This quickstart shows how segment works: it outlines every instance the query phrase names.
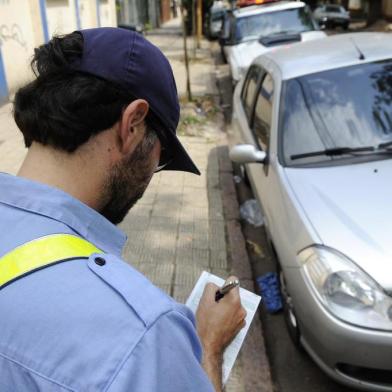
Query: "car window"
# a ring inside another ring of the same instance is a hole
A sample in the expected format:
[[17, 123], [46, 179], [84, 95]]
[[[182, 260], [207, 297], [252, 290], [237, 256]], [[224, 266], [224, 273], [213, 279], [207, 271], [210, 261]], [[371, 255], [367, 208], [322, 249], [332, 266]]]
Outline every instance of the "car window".
[[261, 148], [265, 151], [268, 149], [270, 137], [272, 115], [273, 109], [274, 83], [271, 75], [267, 74], [266, 75], [261, 85], [261, 87], [257, 99], [255, 107], [253, 125], [253, 130], [255, 137]]
[[348, 156], [319, 156], [297, 159], [290, 159], [294, 155], [336, 148], [358, 148], [372, 146], [376, 147], [381, 144], [392, 142], [392, 111], [391, 107], [392, 95], [392, 60], [363, 64], [316, 73], [289, 80], [284, 82], [283, 105], [282, 120], [280, 124], [280, 133], [283, 137], [282, 144], [285, 163], [289, 165], [316, 163], [327, 163], [333, 160], [346, 159]]
[[301, 7], [299, 8], [277, 11], [241, 17], [236, 20], [235, 40], [237, 43], [252, 40], [271, 35], [283, 33], [298, 33], [315, 30], [315, 26], [310, 12], [308, 7]]
[[230, 35], [230, 25], [231, 25], [230, 21], [230, 17], [226, 15], [225, 14], [223, 21], [222, 36], [222, 38], [227, 39], [229, 39]]
[[256, 66], [251, 66], [248, 72], [244, 86], [242, 94], [242, 101], [249, 125], [252, 114], [254, 103], [256, 93], [258, 85], [259, 78], [261, 73], [260, 67]]
[[331, 5], [327, 6], [326, 7], [326, 12], [331, 12], [340, 13], [341, 11], [341, 7], [336, 5], [337, 6]]

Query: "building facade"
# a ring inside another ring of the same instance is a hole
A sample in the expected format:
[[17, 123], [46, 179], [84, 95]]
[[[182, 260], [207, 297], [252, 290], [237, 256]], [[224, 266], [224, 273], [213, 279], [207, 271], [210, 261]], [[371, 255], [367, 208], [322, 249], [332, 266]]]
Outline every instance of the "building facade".
[[119, 24], [126, 24], [135, 26], [139, 25], [146, 26], [149, 28], [154, 28], [158, 27], [163, 23], [167, 21], [171, 18], [171, 4], [172, 0], [117, 0], [117, 18]]
[[117, 26], [116, 9], [115, 0], [0, 0], [0, 103], [7, 100], [17, 89], [31, 79], [32, 75], [29, 65], [35, 48], [47, 41], [54, 35], [66, 34], [78, 29], [105, 26]]

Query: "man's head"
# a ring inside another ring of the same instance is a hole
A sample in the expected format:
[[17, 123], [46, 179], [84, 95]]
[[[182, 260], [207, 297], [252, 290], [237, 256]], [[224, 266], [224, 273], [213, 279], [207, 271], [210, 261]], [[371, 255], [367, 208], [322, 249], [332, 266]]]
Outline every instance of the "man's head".
[[99, 209], [101, 213], [114, 223], [119, 223], [129, 209], [142, 195], [158, 165], [164, 164], [169, 169], [197, 172], [196, 168], [175, 136], [179, 113], [178, 100], [174, 81], [170, 66], [161, 52], [138, 34], [126, 30], [105, 28], [87, 30], [53, 38], [50, 42], [36, 49], [32, 64], [36, 79], [18, 91], [15, 97], [14, 108], [15, 121], [22, 132], [27, 148], [35, 143], [71, 155], [87, 149], [101, 155], [105, 147], [104, 158], [110, 163], [107, 167]]

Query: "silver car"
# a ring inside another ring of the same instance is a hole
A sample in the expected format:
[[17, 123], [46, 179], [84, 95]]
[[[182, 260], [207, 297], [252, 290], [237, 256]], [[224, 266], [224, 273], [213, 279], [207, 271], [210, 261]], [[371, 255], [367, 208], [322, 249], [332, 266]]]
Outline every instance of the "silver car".
[[258, 57], [251, 66], [245, 79], [238, 84], [234, 94], [233, 132], [239, 144], [231, 150], [231, 159], [245, 165], [249, 180], [262, 209], [269, 238], [278, 258], [286, 320], [291, 335], [329, 376], [342, 383], [363, 390], [392, 391], [392, 97], [392, 36], [387, 34], [357, 33], [330, 37], [322, 40], [303, 43]]
[[227, 12], [225, 16], [220, 43], [223, 48], [224, 56], [229, 64], [233, 81], [235, 85], [246, 72], [249, 66], [255, 58], [269, 51], [274, 50], [281, 45], [291, 45], [298, 42], [323, 38], [327, 35], [320, 30], [317, 24], [314, 20], [308, 6], [303, 2], [283, 1], [279, 1], [275, 3], [269, 3], [264, 5], [252, 6], [237, 9], [232, 12]]

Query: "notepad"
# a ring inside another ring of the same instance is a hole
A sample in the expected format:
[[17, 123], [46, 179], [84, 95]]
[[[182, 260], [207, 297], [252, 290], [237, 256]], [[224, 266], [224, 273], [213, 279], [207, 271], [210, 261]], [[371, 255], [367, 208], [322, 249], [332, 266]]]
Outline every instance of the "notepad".
[[[237, 335], [225, 350], [223, 356], [222, 380], [223, 384], [226, 384], [237, 357], [248, 331], [261, 299], [261, 297], [245, 289], [240, 288], [240, 296], [242, 305], [247, 312], [246, 321], [246, 325]], [[200, 277], [186, 302], [186, 304], [195, 314], [205, 286], [209, 281], [220, 287], [222, 287], [225, 281], [217, 276], [207, 272], [203, 271]]]

